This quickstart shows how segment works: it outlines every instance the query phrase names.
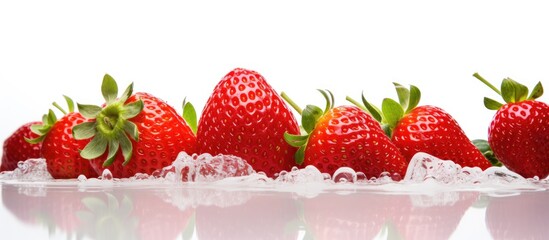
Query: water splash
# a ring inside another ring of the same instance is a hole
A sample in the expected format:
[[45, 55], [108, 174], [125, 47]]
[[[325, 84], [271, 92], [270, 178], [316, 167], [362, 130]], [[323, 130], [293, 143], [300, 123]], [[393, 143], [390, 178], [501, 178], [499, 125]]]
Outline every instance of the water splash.
[[185, 183], [196, 184], [221, 188], [240, 188], [244, 187], [265, 190], [300, 192], [307, 196], [314, 195], [326, 190], [333, 189], [355, 191], [359, 189], [378, 190], [391, 192], [427, 191], [483, 190], [503, 189], [508, 190], [541, 190], [549, 188], [549, 180], [536, 178], [526, 179], [515, 173], [503, 167], [491, 167], [484, 171], [479, 168], [462, 167], [452, 161], [442, 160], [425, 153], [417, 153], [410, 163], [404, 178], [397, 174], [383, 173], [379, 176], [368, 179], [364, 173], [345, 167], [336, 170], [333, 176], [320, 172], [315, 166], [308, 166], [301, 168], [294, 167], [289, 171], [281, 171], [275, 179], [267, 177], [263, 172], [255, 172], [251, 166], [243, 159], [235, 156], [225, 155], [195, 154], [191, 155], [182, 152], [172, 164], [149, 175], [140, 173], [130, 178], [122, 179], [113, 178], [112, 173], [106, 169], [99, 178], [87, 178], [81, 175], [75, 180], [53, 180], [51, 176], [47, 171], [44, 159], [30, 159], [20, 163], [16, 170], [0, 173], [0, 180], [23, 182], [41, 181], [47, 183], [57, 183], [76, 184], [83, 187], [96, 186], [132, 185], [137, 186], [145, 184], [171, 184], [180, 185]]
[[49, 180], [54, 179], [47, 170], [46, 161], [42, 157], [37, 159], [29, 159], [25, 161], [20, 161], [17, 168], [12, 171], [5, 171], [0, 173], [0, 180], [15, 180], [36, 181]]

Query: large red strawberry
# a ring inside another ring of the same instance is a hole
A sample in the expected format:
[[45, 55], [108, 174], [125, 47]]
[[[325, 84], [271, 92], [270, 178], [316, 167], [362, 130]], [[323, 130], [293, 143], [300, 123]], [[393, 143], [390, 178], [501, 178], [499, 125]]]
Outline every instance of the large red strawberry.
[[417, 106], [419, 102], [421, 94], [420, 90], [413, 85], [408, 89], [399, 84], [394, 83], [399, 98], [399, 102], [388, 98], [384, 99], [381, 110], [368, 103], [364, 97], [362, 97], [364, 106], [374, 117], [383, 124], [386, 132], [407, 160], [410, 161], [415, 154], [419, 152], [424, 152], [442, 159], [451, 160], [462, 166], [475, 167], [479, 167], [484, 170], [492, 165], [468, 138], [457, 122], [452, 116], [442, 109], [438, 107], [428, 105], [422, 106]]
[[109, 168], [115, 178], [133, 177], [136, 173], [144, 173], [149, 174], [170, 164], [175, 160], [178, 154], [182, 151], [192, 154], [196, 152], [196, 137], [187, 123], [173, 108], [159, 98], [147, 93], [137, 93], [132, 95], [133, 83], [127, 88], [120, 98], [117, 98], [118, 94], [117, 82], [108, 74], [104, 76], [101, 89], [106, 102], [104, 107], [78, 104], [80, 112], [90, 121], [74, 127], [74, 138], [79, 139], [93, 139], [82, 150], [80, 154], [84, 159], [96, 159], [91, 161], [93, 167], [100, 174], [104, 168]]
[[58, 119], [51, 109], [48, 114], [44, 116], [43, 123], [32, 127], [32, 131], [40, 136], [37, 138], [27, 140], [32, 143], [42, 143], [42, 154], [46, 161], [47, 169], [53, 178], [59, 179], [76, 178], [82, 174], [88, 177], [97, 177], [97, 175], [87, 159], [80, 157], [80, 150], [90, 141], [84, 140], [78, 140], [73, 137], [73, 127], [87, 121], [80, 113], [74, 112], [74, 104], [70, 98], [65, 97], [69, 106], [69, 112], [67, 113], [55, 104], [65, 114], [62, 118]]
[[199, 153], [209, 153], [213, 155], [222, 154], [229, 154], [238, 156], [246, 160], [257, 171], [264, 171], [269, 177], [283, 170], [288, 170], [295, 165], [293, 157], [297, 149], [284, 142], [284, 132], [299, 134], [299, 126], [293, 115], [281, 98], [258, 72], [237, 68], [230, 72], [218, 83], [206, 104], [200, 119], [197, 133]]
[[31, 122], [26, 124], [25, 124], [20, 127], [4, 141], [3, 148], [3, 153], [0, 167], [0, 171], [11, 171], [17, 168], [18, 162], [26, 160], [30, 158], [38, 158], [42, 157], [41, 150], [41, 144], [32, 144], [25, 141], [25, 138], [35, 138], [39, 136], [31, 131], [31, 126], [34, 125], [41, 124], [41, 122]]
[[[307, 135], [298, 135], [286, 134], [286, 140], [291, 144], [299, 148], [295, 157], [297, 164], [313, 165], [318, 168], [321, 172], [333, 175], [336, 170], [341, 167], [348, 167], [364, 173], [369, 177], [378, 177], [382, 172], [397, 173], [404, 177], [407, 164], [401, 153], [384, 133], [379, 123], [364, 111], [354, 106], [341, 106], [333, 108], [333, 97], [330, 92], [320, 91], [328, 102], [324, 111], [317, 106], [309, 105], [302, 111], [296, 105], [296, 110], [302, 114], [302, 125]], [[292, 102], [290, 99], [286, 98], [287, 101]]]
[[509, 78], [503, 79], [500, 91], [477, 73], [473, 75], [487, 85], [497, 93], [502, 96], [506, 104], [502, 104], [490, 98], [484, 98], [484, 104], [488, 109], [497, 111], [492, 121], [488, 131], [488, 142], [497, 158], [509, 169], [525, 177], [532, 177], [537, 176], [543, 179], [549, 175], [549, 106], [545, 103], [535, 100], [543, 94], [543, 88], [540, 81], [535, 87], [529, 96], [527, 87]]

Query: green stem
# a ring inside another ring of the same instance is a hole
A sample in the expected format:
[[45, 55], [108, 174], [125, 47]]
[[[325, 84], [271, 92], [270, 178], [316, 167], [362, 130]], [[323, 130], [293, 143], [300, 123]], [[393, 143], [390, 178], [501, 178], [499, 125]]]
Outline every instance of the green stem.
[[350, 102], [356, 106], [368, 112], [369, 112], [364, 105], [360, 103], [354, 99], [348, 96], [346, 96], [346, 100]]
[[490, 83], [485, 79], [477, 73], [474, 73], [473, 76], [482, 82], [493, 90], [499, 95], [501, 96], [502, 95], [500, 90]]
[[54, 107], [55, 107], [59, 110], [65, 115], [68, 113], [58, 104], [59, 103], [54, 102], [52, 103]]
[[281, 97], [293, 108], [294, 108], [301, 116], [303, 111], [285, 92], [284, 92], [281, 92]]

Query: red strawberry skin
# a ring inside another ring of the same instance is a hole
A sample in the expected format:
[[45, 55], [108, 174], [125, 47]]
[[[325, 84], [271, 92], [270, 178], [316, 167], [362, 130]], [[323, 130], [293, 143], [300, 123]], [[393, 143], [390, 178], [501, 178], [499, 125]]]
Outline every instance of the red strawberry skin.
[[[125, 103], [135, 102], [139, 99], [143, 100], [144, 106], [143, 111], [130, 120], [137, 125], [139, 133], [139, 141], [135, 141], [130, 138], [133, 145], [132, 160], [125, 166], [121, 164], [124, 162], [123, 154], [119, 152], [113, 164], [108, 168], [115, 178], [125, 178], [134, 176], [137, 173], [143, 173], [150, 174], [157, 170], [169, 165], [173, 162], [181, 151], [191, 154], [196, 153], [196, 137], [184, 119], [169, 105], [162, 100], [148, 93], [138, 92], [131, 96]], [[106, 154], [95, 160], [91, 161], [93, 167], [99, 175], [104, 169], [102, 165], [106, 158]]]
[[356, 171], [360, 171], [364, 173], [369, 177], [377, 177], [383, 172], [397, 173], [404, 176], [407, 167], [407, 163], [402, 155], [395, 146], [385, 134], [378, 123], [368, 114], [355, 106], [340, 106], [330, 110], [319, 119], [314, 130], [310, 135], [309, 141], [305, 150], [304, 165], [313, 165], [318, 168], [321, 172], [332, 174], [340, 167], [351, 167]]
[[80, 113], [71, 112], [59, 119], [53, 126], [42, 142], [42, 153], [46, 161], [48, 171], [52, 176], [53, 178], [60, 179], [77, 178], [81, 173], [87, 177], [97, 177], [97, 174], [91, 166], [89, 160], [80, 157], [80, 151], [90, 140], [77, 140], [73, 138], [72, 129], [74, 126], [87, 121]]
[[525, 177], [532, 177], [537, 176], [541, 178], [546, 178], [549, 174], [549, 106], [543, 102], [528, 100], [523, 102], [505, 104], [496, 113], [489, 128], [488, 141], [496, 157], [509, 169]]
[[2, 159], [0, 167], [0, 171], [11, 171], [17, 168], [18, 162], [26, 160], [30, 158], [38, 158], [42, 157], [41, 150], [41, 143], [36, 144], [32, 144], [25, 141], [25, 138], [31, 139], [39, 137], [38, 135], [32, 132], [30, 128], [33, 125], [37, 124], [41, 124], [41, 122], [30, 122], [20, 127], [11, 135], [4, 141], [3, 148], [3, 152]]
[[199, 153], [222, 154], [230, 154], [244, 158], [257, 171], [264, 171], [269, 177], [283, 170], [288, 170], [295, 165], [294, 155], [297, 149], [286, 143], [283, 137], [284, 133], [299, 134], [299, 126], [295, 118], [285, 103], [259, 73], [249, 70], [237, 68], [230, 72], [218, 83], [206, 104], [199, 122], [197, 134]]
[[442, 109], [437, 107], [427, 105], [417, 107], [403, 117], [396, 126], [393, 132], [392, 140], [407, 160], [409, 162], [417, 152], [424, 152], [445, 160], [451, 160], [463, 167], [467, 166], [472, 167], [477, 166], [484, 170], [492, 165], [489, 162], [467, 137], [456, 121], [446, 112]]

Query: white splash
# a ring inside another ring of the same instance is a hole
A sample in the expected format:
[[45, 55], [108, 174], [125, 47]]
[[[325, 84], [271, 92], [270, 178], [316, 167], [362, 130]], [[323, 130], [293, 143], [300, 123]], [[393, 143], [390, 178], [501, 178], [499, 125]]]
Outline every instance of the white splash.
[[13, 180], [36, 181], [49, 180], [54, 179], [47, 170], [46, 161], [42, 158], [35, 159], [29, 159], [25, 161], [20, 161], [17, 168], [12, 171], [5, 171], [0, 173], [0, 180]]
[[417, 153], [410, 163], [403, 179], [400, 175], [394, 175], [384, 172], [380, 176], [367, 179], [364, 173], [345, 167], [336, 170], [333, 176], [320, 172], [315, 166], [307, 166], [302, 169], [295, 167], [288, 171], [281, 171], [275, 179], [267, 177], [263, 172], [256, 172], [244, 159], [229, 155], [219, 155], [213, 156], [209, 154], [191, 155], [182, 152], [172, 164], [150, 175], [139, 173], [130, 178], [123, 179], [113, 178], [112, 173], [106, 169], [99, 178], [88, 178], [81, 176], [73, 180], [53, 180], [51, 176], [47, 171], [44, 159], [30, 159], [20, 163], [17, 169], [0, 173], [0, 179], [18, 183], [25, 182], [35, 183], [39, 181], [49, 184], [75, 184], [81, 187], [110, 187], [120, 185], [127, 185], [138, 186], [150, 184], [170, 184], [174, 185], [195, 184], [214, 188], [231, 189], [248, 189], [296, 192], [306, 196], [313, 196], [323, 191], [332, 190], [347, 192], [361, 190], [372, 190], [390, 192], [430, 191], [435, 192], [469, 190], [489, 191], [494, 190], [541, 190], [549, 188], [549, 180], [527, 179], [503, 167], [492, 167], [484, 171], [479, 168], [462, 167], [452, 161], [442, 160], [425, 153]]

